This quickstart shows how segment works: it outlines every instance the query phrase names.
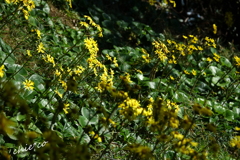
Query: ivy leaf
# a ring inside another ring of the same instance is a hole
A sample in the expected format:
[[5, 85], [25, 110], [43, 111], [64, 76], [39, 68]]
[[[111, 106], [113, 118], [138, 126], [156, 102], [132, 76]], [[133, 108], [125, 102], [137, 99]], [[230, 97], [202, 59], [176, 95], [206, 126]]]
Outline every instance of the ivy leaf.
[[88, 119], [87, 118], [83, 116], [79, 116], [78, 122], [79, 122], [82, 127], [85, 127], [87, 125], [88, 121]]
[[214, 110], [219, 114], [224, 114], [226, 110], [226, 109], [221, 106], [222, 105], [216, 105], [215, 107], [214, 105]]
[[234, 116], [233, 111], [232, 111], [228, 109], [227, 109], [225, 113], [225, 119], [227, 119], [229, 121], [233, 121], [234, 120]]
[[232, 65], [230, 61], [226, 58], [225, 57], [221, 57], [220, 61], [222, 65], [230, 68], [231, 66], [232, 68]]

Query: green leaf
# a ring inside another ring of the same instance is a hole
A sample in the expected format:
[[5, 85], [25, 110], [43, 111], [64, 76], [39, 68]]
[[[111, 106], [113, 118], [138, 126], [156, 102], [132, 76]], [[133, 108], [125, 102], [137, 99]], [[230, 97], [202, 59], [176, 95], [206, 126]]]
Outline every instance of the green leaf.
[[218, 82], [221, 77], [217, 76], [212, 78], [212, 83], [215, 84]]
[[50, 14], [50, 8], [48, 4], [46, 3], [45, 2], [43, 9], [43, 10], [46, 14]]
[[146, 82], [146, 84], [149, 88], [154, 89], [156, 88], [156, 82]]
[[64, 137], [76, 137], [80, 134], [79, 133], [71, 124], [71, 123], [68, 122], [67, 124], [66, 122], [63, 128], [64, 133]]
[[78, 122], [79, 122], [82, 127], [85, 127], [87, 125], [88, 121], [88, 119], [87, 118], [83, 116], [79, 116]]
[[98, 122], [98, 115], [93, 116], [95, 117], [92, 116], [89, 122], [89, 124], [97, 124]]
[[7, 68], [7, 73], [13, 73], [18, 72], [18, 74], [21, 74], [23, 76], [27, 76], [27, 71], [23, 68], [24, 67], [18, 64], [8, 64], [6, 65], [8, 69]]
[[138, 79], [142, 81], [144, 78], [143, 74], [138, 74], [136, 75]]
[[9, 47], [2, 39], [1, 37], [0, 39], [0, 48], [1, 48], [3, 52], [7, 53], [11, 53], [12, 49], [11, 51], [10, 45]]
[[6, 147], [6, 144], [2, 134], [0, 134], [0, 146], [2, 146], [4, 144]]
[[85, 133], [80, 141], [81, 144], [85, 144], [90, 142], [91, 138], [90, 140], [90, 137], [86, 134]]
[[16, 120], [19, 121], [25, 120], [26, 116], [27, 115], [21, 115], [21, 113], [19, 112], [16, 117]]
[[175, 102], [187, 102], [189, 100], [187, 95], [183, 92], [179, 91], [175, 91], [177, 92], [173, 93], [173, 98]]
[[104, 13], [102, 13], [103, 18], [106, 20], [111, 20], [111, 18], [108, 14]]
[[216, 105], [215, 104], [214, 109], [218, 114], [224, 114], [226, 110], [225, 108], [224, 108], [220, 105]]
[[36, 74], [34, 74], [28, 78], [33, 81], [35, 85], [44, 84], [44, 82], [42, 76], [39, 75], [35, 73]]
[[25, 76], [24, 76], [19, 73], [17, 73], [14, 77], [15, 80], [18, 81], [23, 81], [21, 82], [25, 81]]
[[240, 116], [240, 108], [236, 107], [234, 107], [233, 110], [234, 116], [235, 118], [239, 118]]
[[232, 65], [230, 61], [226, 58], [225, 57], [221, 57], [220, 60], [220, 61], [222, 65], [230, 68], [231, 66], [232, 68]]
[[229, 121], [233, 121], [234, 119], [234, 115], [233, 111], [232, 111], [228, 109], [227, 109], [224, 116], [225, 116], [225, 120], [226, 119]]
[[217, 50], [215, 48], [211, 47], [210, 49], [212, 53], [217, 53]]
[[37, 27], [37, 21], [34, 17], [30, 16], [29, 15], [28, 22], [29, 22], [31, 26]]
[[42, 134], [41, 130], [34, 124], [32, 123], [34, 122], [30, 123], [30, 125], [28, 126], [30, 130], [32, 130], [40, 134]]
[[[5, 60], [4, 63], [14, 64], [15, 63], [15, 60], [13, 59], [14, 58], [13, 55], [7, 57], [7, 54], [4, 52], [0, 50], [0, 54], [1, 56], [0, 56], [0, 62], [2, 62], [4, 60]], [[6, 57], [7, 57], [7, 58]]]
[[35, 89], [41, 92], [44, 92], [45, 90], [45, 86], [43, 84], [39, 84], [34, 86], [36, 86], [36, 88]]
[[113, 22], [114, 21], [108, 20], [104, 20], [103, 22], [102, 20], [102, 25], [107, 28], [112, 29], [113, 29], [113, 25], [114, 27]]
[[220, 70], [220, 69], [214, 66], [210, 66], [209, 69], [213, 76], [214, 75], [215, 76]]
[[91, 117], [88, 115], [90, 115], [89, 111], [86, 107], [82, 107], [81, 112], [84, 117], [88, 119]]

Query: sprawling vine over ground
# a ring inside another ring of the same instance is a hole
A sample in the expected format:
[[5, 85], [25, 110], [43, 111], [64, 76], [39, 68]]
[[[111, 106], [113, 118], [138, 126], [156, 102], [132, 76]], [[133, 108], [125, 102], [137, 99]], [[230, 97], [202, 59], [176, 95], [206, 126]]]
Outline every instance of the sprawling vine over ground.
[[[0, 159], [6, 160], [61, 159], [72, 160], [123, 159], [129, 160], [160, 159], [240, 159], [240, 80], [240, 56], [236, 42], [237, 32], [235, 20], [238, 13], [238, 7], [230, 11], [236, 2], [229, 1], [224, 10], [220, 5], [223, 1], [216, 3], [201, 3], [201, 8], [195, 7], [196, 1], [188, 2], [186, 7], [178, 1], [170, 0], [156, 1], [152, 0], [138, 1], [115, 0], [111, 1], [100, 0], [96, 2], [91, 0], [74, 1], [68, 0], [4, 0], [0, 5], [0, 143]], [[225, 16], [225, 20], [213, 22], [213, 18]], [[184, 13], [193, 13], [192, 17], [185, 17]], [[214, 4], [216, 10], [213, 15], [211, 9]], [[204, 19], [209, 13], [209, 20]], [[229, 27], [224, 30], [225, 25]]]

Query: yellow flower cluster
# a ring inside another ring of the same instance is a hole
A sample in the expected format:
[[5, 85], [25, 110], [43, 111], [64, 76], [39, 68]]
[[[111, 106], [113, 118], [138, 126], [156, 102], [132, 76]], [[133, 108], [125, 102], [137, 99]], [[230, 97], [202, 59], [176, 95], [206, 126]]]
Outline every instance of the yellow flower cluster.
[[84, 44], [86, 48], [87, 48], [91, 55], [97, 56], [97, 52], [99, 51], [97, 42], [92, 38], [87, 38], [85, 39], [84, 40]]
[[214, 57], [212, 58], [217, 62], [219, 62], [220, 57], [217, 53], [213, 53]]
[[235, 147], [239, 149], [240, 149], [240, 136], [236, 136], [234, 137], [229, 141], [231, 142], [229, 142], [231, 147]]
[[41, 34], [40, 30], [36, 29], [35, 29], [33, 30], [32, 31], [32, 32], [36, 32], [38, 39], [41, 39]]
[[155, 53], [162, 62], [163, 62], [168, 59], [166, 54], [170, 52], [169, 51], [167, 47], [164, 43], [160, 41], [161, 42], [155, 41], [151, 44], [153, 45], [155, 49]]
[[210, 37], [205, 37], [205, 45], [209, 47], [211, 47], [211, 46], [215, 48], [216, 48], [216, 44], [214, 40], [215, 39], [208, 38]]
[[55, 63], [54, 59], [51, 55], [47, 54], [48, 55], [43, 55], [42, 58], [45, 62], [48, 62], [53, 64], [53, 66], [54, 68], [56, 64]]
[[132, 99], [128, 97], [128, 98], [124, 100], [125, 101], [121, 103], [121, 104], [117, 107], [122, 109], [119, 111], [120, 113], [121, 114], [125, 116], [128, 120], [133, 120], [139, 115], [143, 113], [143, 108], [141, 108], [139, 101], [135, 100], [137, 99]]
[[124, 81], [124, 83], [132, 83], [130, 76], [130, 74], [126, 72], [125, 71], [125, 76], [120, 76], [120, 79]]
[[116, 68], [117, 66], [118, 68], [118, 65], [116, 57], [113, 58], [107, 54], [106, 57], [108, 60], [112, 61]]
[[29, 18], [29, 12], [33, 9], [35, 8], [35, 4], [33, 0], [5, 0], [5, 2], [9, 4], [12, 3], [16, 4], [20, 4], [21, 7], [20, 8], [22, 11], [26, 20], [27, 19]]
[[100, 77], [100, 82], [99, 82], [97, 87], [95, 87], [99, 92], [103, 92], [105, 89], [109, 91], [112, 91], [114, 87], [113, 86], [114, 71], [111, 68], [110, 70], [110, 74], [109, 74], [107, 69], [104, 65], [103, 67], [104, 68], [104, 72]]
[[124, 148], [126, 150], [131, 152], [135, 154], [137, 154], [137, 157], [138, 155], [140, 159], [150, 159], [152, 157], [152, 153], [150, 148], [146, 146], [143, 146], [139, 144], [130, 144]]
[[82, 26], [86, 27], [84, 28], [89, 28], [89, 25], [90, 23], [91, 26], [95, 27], [98, 31], [99, 32], [98, 35], [99, 37], [103, 37], [102, 31], [102, 27], [101, 29], [100, 25], [96, 24], [92, 19], [90, 16], [84, 15], [84, 19], [85, 17], [89, 22], [89, 23], [88, 25], [88, 23], [80, 21], [82, 22], [78, 23]]
[[96, 138], [98, 142], [102, 142], [102, 138], [97, 134], [93, 131], [90, 131], [89, 133], [95, 140]]
[[152, 101], [151, 102], [149, 107], [148, 105], [148, 113], [147, 111], [145, 115], [147, 118], [146, 124], [147, 123], [149, 127], [150, 125], [150, 130], [155, 131], [161, 131], [168, 127], [177, 128], [179, 127], [180, 123], [177, 117], [177, 115], [179, 111], [179, 107], [176, 103], [172, 102], [169, 100], [164, 101], [160, 98], [156, 99], [158, 100]]
[[142, 53], [144, 53], [144, 55], [142, 55], [142, 57], [146, 63], [150, 63], [151, 58], [150, 57], [146, 50], [143, 48], [141, 49]]
[[97, 68], [103, 68], [104, 66], [97, 58], [97, 52], [99, 51], [97, 42], [92, 38], [88, 38], [84, 40], [85, 46], [88, 50], [90, 54], [90, 56], [87, 61], [90, 69], [93, 69], [94, 73], [97, 76], [98, 75], [97, 70]]

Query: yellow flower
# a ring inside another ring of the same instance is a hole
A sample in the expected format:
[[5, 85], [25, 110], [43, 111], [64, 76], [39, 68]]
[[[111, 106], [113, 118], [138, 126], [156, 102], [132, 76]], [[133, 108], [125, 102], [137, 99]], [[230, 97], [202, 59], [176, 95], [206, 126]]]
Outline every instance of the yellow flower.
[[85, 22], [80, 22], [79, 24], [82, 26], [86, 27], [84, 28], [89, 28], [89, 24]]
[[85, 69], [81, 66], [77, 66], [77, 67], [73, 69], [73, 72], [78, 75], [80, 75]]
[[184, 137], [185, 136], [180, 133], [176, 131], [174, 131], [170, 133], [174, 136], [173, 137], [178, 139], [181, 140], [184, 138]]
[[231, 147], [235, 147], [239, 149], [240, 149], [240, 136], [236, 136], [229, 141], [231, 142], [229, 142]]
[[236, 127], [234, 128], [236, 131], [240, 131], [240, 127]]
[[0, 68], [0, 77], [1, 79], [4, 75], [4, 71], [3, 70], [5, 69], [3, 64]]
[[183, 35], [183, 38], [185, 39], [189, 38], [187, 36]]
[[174, 128], [178, 128], [179, 124], [179, 120], [173, 117], [171, 117], [170, 119], [170, 123], [169, 121], [171, 127]]
[[170, 3], [174, 4], [173, 5], [173, 7], [176, 7], [176, 2], [174, 0], [170, 0]]
[[64, 96], [56, 89], [54, 92], [60, 97], [62, 98]]
[[30, 58], [32, 56], [29, 49], [28, 51], [27, 49], [27, 54]]
[[174, 77], [172, 76], [169, 77], [171, 78], [169, 79], [174, 80]]
[[126, 72], [125, 71], [126, 76], [120, 76], [120, 80], [121, 79], [126, 83], [132, 83], [131, 79], [130, 78], [130, 74]]
[[57, 69], [55, 72], [55, 74], [57, 77], [61, 75], [61, 72]]
[[36, 31], [38, 38], [39, 39], [41, 39], [41, 34], [40, 30], [36, 29], [35, 31]]
[[32, 90], [34, 89], [34, 82], [30, 80], [25, 80], [25, 82], [23, 82], [24, 86], [25, 89]]
[[220, 57], [217, 53], [213, 53], [214, 55], [213, 59], [218, 62], [219, 62]]
[[198, 75], [197, 74], [197, 73], [194, 69], [191, 71], [194, 76]]
[[10, 4], [11, 2], [11, 0], [5, 0], [6, 3]]
[[29, 12], [27, 10], [23, 9], [22, 10], [22, 11], [26, 20], [28, 20], [29, 16]]
[[69, 108], [70, 104], [68, 103], [64, 103], [64, 108], [63, 109], [65, 113], [66, 114], [70, 113], [66, 110], [71, 109]]
[[237, 56], [234, 57], [234, 58], [236, 62], [236, 65], [239, 66], [240, 66], [240, 58]]
[[55, 67], [55, 63], [54, 59], [51, 55], [47, 54], [46, 56], [43, 56], [44, 61], [47, 62], [54, 64], [53, 65], [53, 67]]
[[67, 88], [67, 83], [61, 80], [58, 81], [62, 84], [62, 86], [66, 92]]
[[114, 57], [113, 62], [116, 68], [117, 66], [118, 68], [118, 65], [116, 57]]
[[216, 34], [217, 32], [217, 27], [214, 23], [213, 25], [213, 33]]
[[96, 56], [98, 51], [99, 51], [98, 45], [96, 41], [92, 38], [87, 38], [85, 39], [84, 40], [85, 46], [89, 51], [91, 55]]
[[150, 0], [148, 1], [150, 5], [154, 5], [156, 2], [156, 0]]
[[188, 75], [191, 74], [186, 70], [184, 70], [184, 73]]
[[65, 0], [69, 3], [69, 7], [72, 8], [72, 0]]
[[43, 50], [45, 50], [44, 46], [42, 42], [40, 42], [37, 48], [38, 53], [44, 53], [45, 51]]
[[206, 60], [209, 62], [212, 62], [212, 60], [209, 56]]

